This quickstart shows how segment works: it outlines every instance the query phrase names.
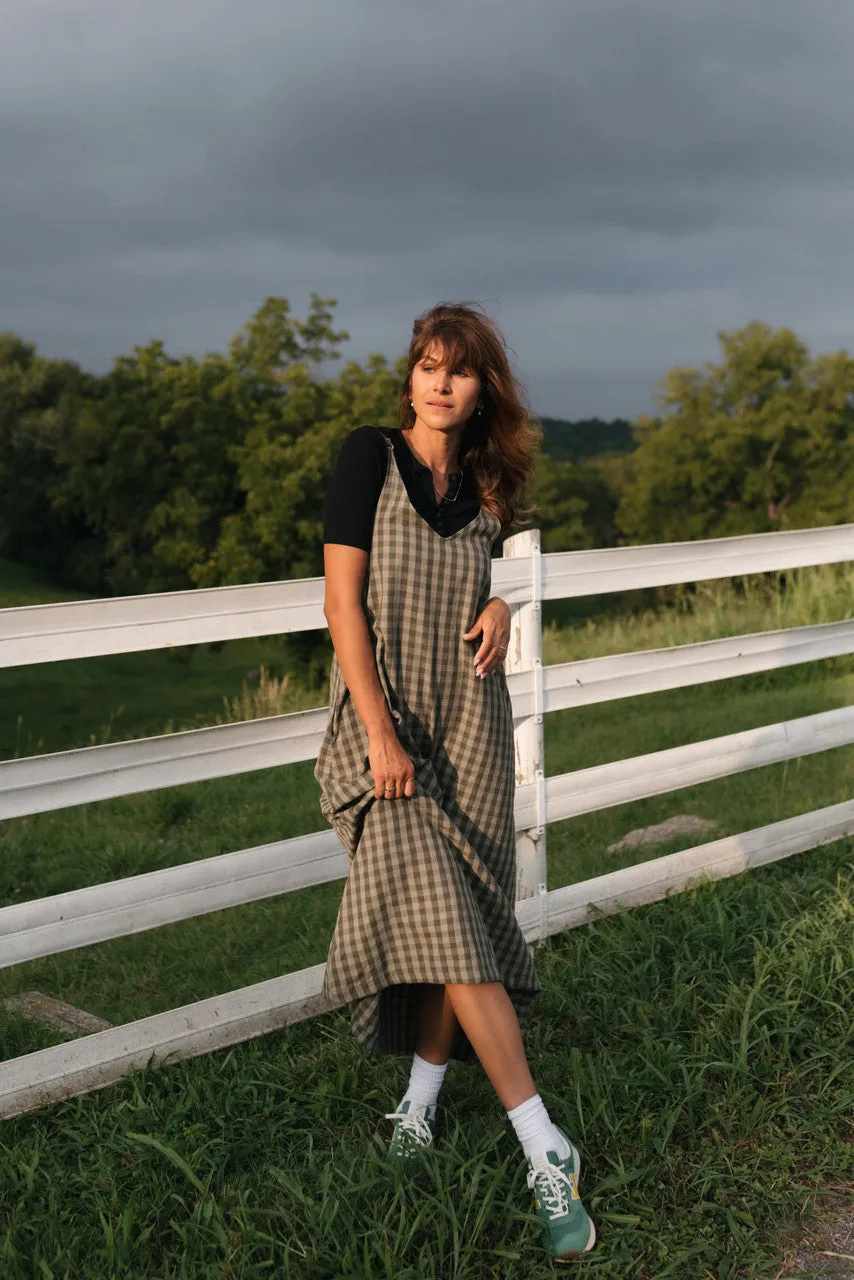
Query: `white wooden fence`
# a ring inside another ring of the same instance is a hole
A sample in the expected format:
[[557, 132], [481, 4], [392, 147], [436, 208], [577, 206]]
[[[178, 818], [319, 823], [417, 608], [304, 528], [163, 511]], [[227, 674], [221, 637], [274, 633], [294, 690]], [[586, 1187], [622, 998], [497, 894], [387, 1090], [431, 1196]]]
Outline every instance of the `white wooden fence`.
[[[492, 591], [511, 605], [513, 634], [505, 666], [513, 707], [516, 744], [517, 918], [529, 943], [621, 908], [660, 899], [704, 877], [720, 878], [854, 833], [853, 800], [547, 892], [545, 838], [547, 823], [854, 742], [854, 706], [556, 776], [543, 775], [543, 714], [549, 711], [713, 681], [854, 652], [854, 620], [546, 666], [541, 661], [541, 601], [854, 560], [854, 523], [826, 528], [641, 547], [541, 554], [537, 529], [507, 539], [503, 559], [492, 561]], [[0, 909], [0, 966], [7, 966], [347, 876], [348, 857], [330, 829]], [[322, 577], [300, 580], [0, 610], [0, 666], [13, 666], [325, 627]], [[326, 726], [328, 707], [293, 714], [0, 762], [0, 820], [315, 758]], [[109, 1084], [141, 1066], [195, 1056], [323, 1012], [321, 964], [0, 1063], [0, 1117], [8, 1117]]]

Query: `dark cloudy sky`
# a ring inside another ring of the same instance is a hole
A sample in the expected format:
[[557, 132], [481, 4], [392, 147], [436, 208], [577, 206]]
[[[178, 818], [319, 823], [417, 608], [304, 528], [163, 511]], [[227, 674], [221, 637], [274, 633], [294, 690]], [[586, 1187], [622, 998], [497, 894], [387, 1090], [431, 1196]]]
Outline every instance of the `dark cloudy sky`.
[[506, 335], [533, 411], [553, 416], [628, 415], [647, 410], [657, 378], [671, 365], [717, 358], [716, 332], [759, 318], [794, 328], [816, 352], [854, 346], [854, 3], [839, 0], [434, 0], [2, 0], [0, 24], [0, 328], [14, 329], [49, 355], [66, 355], [99, 372], [138, 342], [161, 337], [173, 354], [221, 349], [268, 294], [283, 295], [304, 316], [311, 290], [338, 300], [334, 324], [351, 332], [341, 360], [404, 352], [415, 314], [440, 299], [469, 299], [483, 303]]

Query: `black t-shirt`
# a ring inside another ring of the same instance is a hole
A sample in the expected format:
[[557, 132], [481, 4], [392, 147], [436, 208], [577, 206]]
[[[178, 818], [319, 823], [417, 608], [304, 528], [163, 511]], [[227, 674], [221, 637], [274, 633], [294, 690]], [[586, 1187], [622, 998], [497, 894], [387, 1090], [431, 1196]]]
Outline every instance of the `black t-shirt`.
[[323, 508], [323, 542], [348, 544], [370, 552], [375, 512], [391, 459], [383, 435], [391, 439], [397, 464], [409, 497], [417, 512], [443, 537], [454, 534], [475, 518], [480, 508], [470, 468], [464, 466], [458, 495], [453, 502], [447, 497], [457, 493], [458, 473], [451, 475], [446, 496], [436, 503], [431, 469], [418, 461], [403, 436], [402, 429], [363, 425], [351, 431], [342, 443], [328, 485]]

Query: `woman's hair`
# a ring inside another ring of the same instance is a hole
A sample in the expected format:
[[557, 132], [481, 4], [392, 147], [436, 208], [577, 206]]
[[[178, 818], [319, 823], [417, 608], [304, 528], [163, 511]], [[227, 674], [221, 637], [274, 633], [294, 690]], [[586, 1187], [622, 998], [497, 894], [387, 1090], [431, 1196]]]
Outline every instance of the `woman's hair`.
[[526, 503], [526, 489], [543, 434], [540, 424], [534, 425], [522, 396], [522, 386], [510, 369], [504, 337], [491, 319], [467, 304], [441, 302], [422, 313], [415, 321], [398, 406], [400, 426], [405, 429], [414, 426], [415, 412], [410, 403], [412, 369], [434, 342], [442, 347], [446, 365], [452, 372], [460, 366], [480, 376], [483, 413], [473, 414], [462, 431], [459, 455], [460, 462], [470, 466], [481, 505], [500, 519], [502, 534], [522, 523], [537, 507]]

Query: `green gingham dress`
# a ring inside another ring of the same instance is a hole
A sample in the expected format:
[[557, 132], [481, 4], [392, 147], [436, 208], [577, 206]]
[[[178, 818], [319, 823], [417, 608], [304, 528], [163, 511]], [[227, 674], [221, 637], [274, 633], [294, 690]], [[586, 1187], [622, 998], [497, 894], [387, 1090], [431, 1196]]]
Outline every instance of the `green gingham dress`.
[[[330, 671], [329, 719], [313, 773], [321, 788], [320, 809], [347, 851], [350, 865], [325, 968], [323, 993], [333, 1006], [350, 1005], [351, 1031], [364, 1045], [382, 1054], [412, 1055], [417, 1044], [413, 984], [503, 982], [523, 1026], [540, 983], [515, 913], [516, 849], [514, 814], [515, 758], [511, 701], [503, 668], [480, 679], [475, 673], [474, 658], [482, 639], [462, 641], [491, 595], [491, 549], [501, 529], [498, 518], [483, 508], [465, 527], [444, 538], [414, 509], [397, 465], [392, 441], [384, 435], [389, 451], [387, 472], [375, 514], [372, 544], [362, 594], [379, 679], [401, 743], [415, 764], [415, 791], [411, 797], [377, 800], [369, 764], [367, 734], [333, 655]], [[465, 1062], [478, 1061], [473, 1046], [459, 1026], [450, 1057]]]

